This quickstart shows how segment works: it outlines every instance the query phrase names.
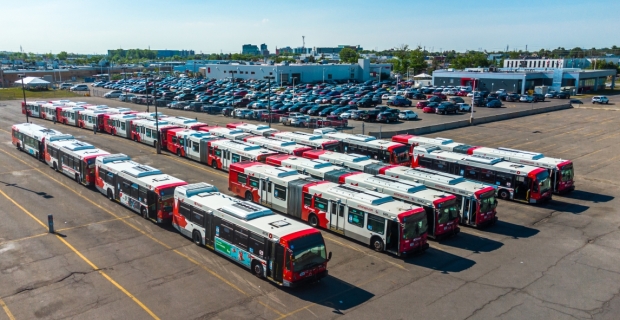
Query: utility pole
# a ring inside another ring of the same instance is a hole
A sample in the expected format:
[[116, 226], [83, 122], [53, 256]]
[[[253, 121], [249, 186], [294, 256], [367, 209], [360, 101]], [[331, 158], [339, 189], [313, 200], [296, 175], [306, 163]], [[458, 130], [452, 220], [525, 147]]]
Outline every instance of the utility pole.
[[263, 78], [268, 80], [268, 117], [269, 127], [271, 128], [272, 117], [271, 116], [271, 107], [270, 103], [271, 97], [271, 80], [275, 78], [274, 76], [263, 76], [265, 77]]
[[19, 77], [21, 78], [23, 97], [23, 105], [26, 117], [26, 123], [30, 122], [29, 121], [28, 108], [27, 110], [26, 103], [25, 86], [24, 82], [25, 76], [25, 74], [20, 74]]

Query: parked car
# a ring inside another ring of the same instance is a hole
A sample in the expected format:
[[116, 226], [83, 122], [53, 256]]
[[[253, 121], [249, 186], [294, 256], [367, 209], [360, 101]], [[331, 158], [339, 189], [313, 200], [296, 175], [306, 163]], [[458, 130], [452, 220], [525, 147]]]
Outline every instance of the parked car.
[[464, 112], [470, 112], [471, 110], [471, 105], [470, 105], [466, 103], [457, 103], [457, 108], [458, 106], [459, 111]]
[[435, 113], [436, 108], [439, 106], [439, 103], [435, 102], [430, 102], [423, 108], [423, 112], [426, 113]]
[[520, 95], [516, 93], [510, 93], [506, 95], [505, 100], [507, 102], [515, 102], [519, 101], [520, 97]]
[[454, 113], [454, 114], [458, 113], [458, 106], [453, 103], [449, 102], [441, 102], [443, 103], [439, 104], [435, 110], [436, 113], [446, 115], [444, 114]]
[[122, 91], [118, 90], [113, 90], [108, 92], [103, 95], [104, 98], [118, 98], [123, 94]]
[[451, 97], [450, 96], [449, 101], [455, 104], [461, 103], [465, 103], [464, 99], [458, 96], [453, 96], [455, 97]]
[[444, 100], [440, 97], [436, 96], [431, 96], [428, 100], [428, 102], [435, 102], [440, 103]]
[[399, 121], [397, 115], [392, 112], [387, 111], [389, 112], [387, 112], [380, 112], [376, 117], [376, 121], [379, 122], [383, 122], [387, 123]]
[[591, 102], [592, 100], [592, 104], [597, 104], [595, 103], [604, 104], [608, 104], [609, 102], [609, 101], [608, 97], [604, 96], [593, 96]]
[[533, 96], [531, 97], [533, 97], [535, 102], [544, 102], [545, 100], [545, 96], [542, 94], [535, 93], [531, 95]]
[[81, 85], [76, 85], [70, 88], [70, 91], [89, 91], [89, 89], [87, 85], [85, 84], [79, 84]]
[[364, 114], [368, 111], [362, 110], [351, 110], [350, 113], [350, 119], [353, 120], [361, 120], [363, 114]]
[[531, 103], [535, 102], [534, 97], [529, 95], [522, 95], [519, 100], [521, 102], [526, 102]]
[[427, 98], [428, 97], [424, 94], [420, 93], [414, 93], [410, 95], [410, 98], [416, 100], [426, 100]]
[[[489, 100], [486, 104], [486, 107], [489, 108], [501, 108], [502, 106], [502, 104], [500, 100], [495, 99], [490, 101]], [[529, 97], [533, 99], [531, 96]]]
[[555, 98], [557, 94], [555, 91], [550, 91], [546, 93], [545, 96], [547, 98]]
[[416, 105], [416, 108], [421, 109], [422, 109], [428, 105], [429, 103], [429, 101], [418, 101]]
[[361, 120], [362, 120], [365, 122], [372, 122], [376, 121], [377, 115], [382, 111], [374, 109], [376, 110], [369, 110], [365, 113], [360, 116]]
[[133, 94], [122, 94], [118, 97], [119, 99], [119, 101], [129, 102], [132, 100], [130, 99], [136, 96]]
[[566, 99], [570, 98], [570, 93], [565, 91], [561, 91], [563, 92], [559, 92], [556, 94], [556, 98], [562, 99]]
[[388, 101], [387, 104], [389, 106], [409, 106], [409, 108], [412, 104], [412, 102], [404, 97], [398, 96], [393, 99]]
[[418, 115], [414, 112], [410, 110], [404, 110], [400, 112], [399, 111], [398, 117], [399, 119], [404, 120], [414, 120], [418, 118]]
[[64, 83], [60, 84], [59, 88], [60, 90], [64, 90], [71, 89], [74, 85], [70, 83]]
[[188, 101], [195, 100], [196, 96], [195, 94], [191, 93], [184, 93], [175, 97], [173, 100], [178, 101]]

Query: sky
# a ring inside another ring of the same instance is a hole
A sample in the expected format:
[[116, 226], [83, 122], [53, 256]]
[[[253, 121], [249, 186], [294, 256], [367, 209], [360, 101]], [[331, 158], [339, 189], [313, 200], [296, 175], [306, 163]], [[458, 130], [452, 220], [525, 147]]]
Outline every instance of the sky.
[[301, 47], [305, 35], [305, 47], [333, 47], [339, 45], [359, 45], [365, 49], [388, 49], [407, 44], [411, 49], [419, 45], [433, 51], [446, 50], [464, 51], [481, 49], [491, 51], [510, 49], [529, 50], [582, 47], [583, 48], [620, 46], [620, 39], [617, 35], [620, 28], [620, 0], [574, 1], [523, 0], [517, 1], [495, 0], [454, 1], [388, 0], [379, 1], [319, 0], [302, 1], [182, 0], [167, 1], [157, 0], [94, 1], [86, 0], [39, 0], [17, 1], [0, 0], [2, 23], [0, 27], [0, 51], [19, 51], [39, 53], [57, 53], [61, 51], [89, 54], [104, 54], [109, 49], [148, 49], [193, 50], [197, 53], [239, 53], [243, 44], [267, 44], [270, 51], [274, 53], [276, 47]]

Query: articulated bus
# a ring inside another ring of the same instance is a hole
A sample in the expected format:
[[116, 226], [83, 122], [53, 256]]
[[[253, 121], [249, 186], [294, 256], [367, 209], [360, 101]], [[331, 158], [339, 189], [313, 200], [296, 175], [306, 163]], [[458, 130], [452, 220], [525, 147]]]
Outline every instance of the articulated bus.
[[172, 124], [174, 124], [186, 129], [198, 130], [199, 128], [209, 126], [205, 123], [199, 122], [195, 119], [187, 118], [188, 117], [173, 116], [169, 116], [162, 119]]
[[254, 145], [258, 145], [267, 149], [275, 151], [280, 153], [293, 155], [300, 156], [306, 151], [314, 150], [308, 146], [300, 145], [292, 141], [285, 141], [263, 137], [261, 136], [256, 136], [254, 137], [248, 137], [244, 139], [244, 141]]
[[410, 157], [408, 147], [404, 144], [378, 139], [372, 136], [357, 134], [351, 134], [338, 132], [334, 130], [330, 131], [321, 128], [317, 133], [322, 132], [323, 138], [340, 141], [340, 152], [347, 153], [354, 153], [371, 156], [371, 158], [392, 164], [397, 164], [410, 165]]
[[111, 200], [115, 200], [134, 211], [141, 214], [143, 218], [159, 223], [170, 222], [172, 219], [174, 191], [176, 187], [186, 185], [186, 182], [166, 174], [155, 168], [134, 162], [127, 156], [121, 153], [96, 157], [96, 188]]
[[86, 110], [82, 107], [65, 107], [60, 110], [58, 118], [57, 116], [57, 121], [66, 125], [74, 126], [77, 127], [78, 125], [79, 116], [79, 112]]
[[77, 182], [89, 187], [95, 184], [95, 161], [96, 157], [109, 154], [108, 152], [96, 148], [92, 145], [75, 139], [64, 139], [57, 141], [49, 141], [46, 145], [46, 163], [56, 171], [59, 171]]
[[[158, 142], [159, 142], [161, 146], [165, 147], [167, 143], [167, 130], [180, 127], [163, 120], [156, 120], [142, 119], [138, 120], [132, 121], [131, 134], [131, 139], [138, 142], [155, 147]], [[157, 129], [159, 129], [159, 137], [158, 134]]]
[[252, 271], [257, 277], [266, 279], [282, 286], [295, 287], [305, 283], [319, 280], [328, 274], [327, 265], [332, 253], [327, 254], [323, 237], [318, 230], [281, 215], [276, 214], [270, 210], [251, 202], [243, 201], [221, 194], [214, 186], [204, 183], [198, 183], [176, 187], [174, 197], [174, 211], [172, 225], [183, 235], [192, 239], [198, 246], [205, 246], [231, 260]]
[[336, 140], [328, 139], [324, 139], [321, 135], [302, 132], [290, 132], [286, 131], [284, 132], [280, 132], [272, 133], [271, 138], [287, 141], [292, 141], [300, 144], [309, 146], [315, 149], [319, 149], [326, 150], [335, 151], [339, 150], [340, 142]]
[[342, 185], [325, 181], [318, 181], [289, 168], [275, 167], [254, 162], [242, 162], [231, 165], [229, 176], [229, 189], [237, 195], [303, 220], [313, 226], [328, 229], [347, 237], [367, 244], [379, 252], [387, 251], [400, 256], [411, 253], [424, 251], [428, 248], [426, 219], [423, 208], [395, 201], [392, 197], [359, 187]]
[[560, 194], [572, 191], [575, 187], [574, 182], [574, 169], [572, 161], [562, 159], [547, 157], [540, 153], [520, 150], [507, 148], [492, 148], [473, 146], [455, 142], [451, 139], [439, 138], [428, 138], [410, 135], [397, 135], [392, 138], [393, 141], [410, 144], [412, 148], [416, 146], [435, 146], [442, 150], [471, 155], [477, 154], [478, 155], [494, 157], [500, 157], [507, 161], [515, 163], [539, 167], [547, 169], [550, 175], [554, 193]]
[[53, 103], [49, 102], [51, 103], [46, 103], [42, 105], [41, 110], [41, 118], [47, 120], [53, 121], [55, 117], [57, 119], [58, 119], [57, 115], [58, 113], [57, 109], [60, 108], [64, 107], [64, 104]]
[[313, 150], [304, 152], [302, 156], [309, 159], [320, 159], [331, 163], [337, 165], [345, 167], [349, 169], [371, 174], [379, 174], [380, 170], [391, 165], [377, 160], [375, 160], [370, 158], [370, 156], [352, 153], [346, 154], [323, 150]]
[[532, 203], [540, 203], [551, 199], [551, 184], [548, 171], [542, 168], [512, 163], [499, 158], [476, 155], [467, 155], [441, 150], [436, 147], [415, 147], [413, 156], [412, 167], [419, 166], [462, 176], [467, 179], [495, 185], [498, 189], [497, 194], [501, 199], [510, 199]]
[[137, 112], [139, 113], [135, 113], [136, 117], [140, 119], [155, 120], [155, 118], [158, 118], [160, 120], [162, 120], [164, 118], [168, 117], [160, 112], [154, 113], [156, 112]]
[[40, 118], [42, 118], [42, 106], [48, 102], [44, 101], [29, 101], [24, 104], [22, 101], [22, 114], [26, 114], [27, 113], [29, 117]]
[[259, 147], [261, 146], [241, 142], [224, 139], [209, 141], [208, 144], [208, 160], [207, 165], [219, 170], [229, 171], [229, 167], [236, 162], [247, 161], [256, 161], [264, 163], [267, 157], [278, 153]]
[[103, 114], [103, 130], [108, 133], [113, 135], [120, 136], [126, 138], [131, 138], [131, 127], [132, 121], [138, 120], [134, 114]]
[[224, 127], [215, 127], [207, 129], [200, 131], [206, 131], [215, 136], [217, 136], [231, 140], [238, 141], [245, 141], [245, 139], [250, 137], [254, 137], [256, 136], [251, 134], [243, 131], [239, 129], [232, 129]]
[[103, 125], [102, 127], [103, 119], [103, 115], [109, 113], [107, 109], [88, 109], [81, 111], [79, 111], [78, 116], [78, 126], [79, 128], [92, 130], [96, 124], [98, 128], [97, 131], [103, 131]]
[[248, 123], [244, 123], [230, 123], [225, 127], [232, 129], [238, 129], [243, 131], [249, 133], [260, 136], [266, 137], [270, 137], [274, 133], [280, 131], [272, 128], [267, 125], [256, 125]]
[[491, 185], [479, 183], [473, 181], [467, 180], [460, 176], [426, 168], [419, 167], [415, 168], [409, 168], [402, 166], [393, 166], [383, 169], [380, 173], [401, 180], [412, 181], [423, 184], [427, 187], [431, 189], [447, 192], [456, 196], [456, 201], [460, 216], [460, 224], [479, 228], [493, 225], [498, 220], [496, 210], [498, 203], [496, 199], [496, 188]]
[[50, 129], [31, 123], [26, 123], [22, 124], [17, 124], [12, 126], [12, 144], [16, 146], [16, 148], [29, 154], [41, 161], [45, 161], [45, 145], [52, 137], [56, 137], [56, 140], [69, 139], [73, 139], [73, 136], [69, 135], [64, 135], [60, 132], [56, 130]]
[[167, 131], [167, 142], [166, 149], [172, 153], [180, 157], [185, 157], [202, 163], [207, 164], [207, 160], [208, 142], [213, 140], [220, 139], [219, 137], [213, 137], [210, 133], [188, 129], [180, 128], [175, 128]]
[[348, 184], [365, 188], [389, 195], [396, 199], [425, 208], [428, 226], [428, 236], [435, 239], [440, 239], [457, 234], [460, 230], [458, 226], [459, 220], [455, 195], [428, 189], [422, 184], [409, 181], [403, 181], [384, 175], [373, 175], [343, 168], [323, 160], [314, 160], [284, 155], [268, 157], [265, 163], [297, 170], [300, 174], [308, 175], [312, 178], [342, 184]]

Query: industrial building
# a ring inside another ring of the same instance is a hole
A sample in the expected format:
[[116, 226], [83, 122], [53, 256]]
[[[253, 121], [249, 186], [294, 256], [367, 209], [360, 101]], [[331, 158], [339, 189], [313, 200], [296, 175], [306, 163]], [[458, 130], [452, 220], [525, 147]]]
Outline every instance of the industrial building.
[[268, 76], [274, 77], [272, 80], [278, 84], [307, 83], [315, 83], [325, 81], [362, 81], [384, 79], [388, 78], [392, 70], [392, 64], [371, 64], [369, 59], [359, 59], [358, 63], [348, 64], [267, 64], [249, 65], [233, 63], [229, 64], [207, 64], [199, 69], [205, 78], [226, 79], [264, 79]]

